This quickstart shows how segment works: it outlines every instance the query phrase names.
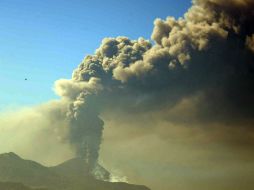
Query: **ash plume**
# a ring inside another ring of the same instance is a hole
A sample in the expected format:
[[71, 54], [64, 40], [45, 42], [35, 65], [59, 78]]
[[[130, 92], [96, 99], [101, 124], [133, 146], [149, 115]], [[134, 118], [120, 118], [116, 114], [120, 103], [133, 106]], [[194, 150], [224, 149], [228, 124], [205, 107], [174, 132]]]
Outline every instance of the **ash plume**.
[[99, 79], [93, 78], [86, 82], [79, 82], [71, 80], [60, 80], [56, 82], [56, 92], [63, 97], [64, 97], [67, 102], [69, 102], [69, 107], [67, 110], [66, 117], [69, 124], [69, 133], [68, 137], [71, 144], [75, 147], [75, 151], [77, 156], [83, 158], [92, 169], [94, 168], [97, 162], [99, 149], [101, 143], [101, 139], [103, 127], [103, 121], [99, 118], [98, 113], [99, 115], [98, 109], [96, 106], [96, 102], [94, 102], [95, 97], [98, 91], [102, 89]]
[[[86, 160], [92, 169], [95, 167], [98, 159], [98, 154], [102, 136], [103, 126], [103, 122], [99, 116], [100, 112], [103, 108], [103, 99], [104, 89], [107, 85], [107, 90], [111, 91], [114, 89], [108, 90], [112, 87], [114, 87], [112, 77], [113, 73], [110, 71], [114, 64], [122, 65], [123, 63], [128, 64], [134, 61], [140, 60], [142, 59], [142, 55], [147, 49], [151, 47], [150, 43], [142, 39], [136, 41], [132, 41], [124, 37], [119, 37], [115, 39], [111, 38], [104, 39], [102, 45], [97, 51], [95, 56], [87, 56], [77, 69], [74, 72], [71, 80], [67, 80], [63, 79], [56, 81], [55, 88], [56, 93], [62, 97], [65, 101], [69, 102], [69, 108], [66, 115], [70, 128], [68, 137], [71, 144], [75, 147], [76, 155]], [[117, 86], [121, 83], [115, 81]], [[102, 58], [106, 58], [103, 61]]]
[[[100, 145], [102, 140], [103, 122], [100, 116], [101, 112], [115, 108], [134, 113], [158, 110], [175, 105], [185, 98], [196, 96], [198, 100], [196, 104], [197, 108], [195, 115], [196, 119], [203, 122], [237, 123], [244, 124], [253, 122], [254, 112], [254, 36], [254, 0], [194, 0], [193, 5], [183, 17], [178, 19], [171, 17], [166, 18], [166, 20], [156, 19], [154, 23], [154, 29], [151, 37], [155, 44], [141, 38], [137, 40], [131, 40], [126, 37], [105, 38], [100, 46], [93, 55], [88, 55], [73, 73], [72, 79], [56, 81], [56, 92], [70, 104], [66, 115], [69, 125], [69, 141], [75, 148], [77, 155], [87, 160], [92, 166], [97, 163]], [[184, 120], [180, 115], [177, 122]]]

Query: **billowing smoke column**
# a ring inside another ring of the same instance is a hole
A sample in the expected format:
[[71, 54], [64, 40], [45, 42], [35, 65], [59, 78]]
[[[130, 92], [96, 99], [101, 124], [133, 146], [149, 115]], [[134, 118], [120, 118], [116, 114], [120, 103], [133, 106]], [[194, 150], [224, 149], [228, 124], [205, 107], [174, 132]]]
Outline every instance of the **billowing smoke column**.
[[98, 157], [98, 153], [101, 142], [101, 139], [103, 127], [103, 121], [99, 118], [98, 113], [99, 115], [98, 109], [93, 101], [95, 97], [97, 92], [103, 88], [98, 84], [99, 80], [95, 78], [91, 78], [88, 82], [84, 81], [85, 82], [70, 80], [61, 80], [57, 81], [57, 85], [56, 90], [61, 96], [66, 97], [69, 103], [69, 107], [66, 116], [68, 122], [70, 126], [69, 131], [69, 135], [68, 137], [71, 144], [75, 146], [76, 155], [81, 158], [84, 159], [91, 169], [96, 165]]
[[[116, 39], [105, 39], [103, 43], [94, 56], [87, 56], [84, 60], [74, 72], [72, 80], [60, 80], [56, 82], [56, 92], [63, 97], [67, 98], [70, 103], [69, 110], [67, 114], [67, 118], [70, 126], [69, 133], [69, 138], [71, 143], [75, 148], [77, 156], [84, 158], [92, 169], [96, 165], [98, 158], [98, 154], [102, 136], [103, 126], [103, 121], [100, 119], [99, 114], [102, 107], [100, 99], [103, 99], [101, 95], [107, 85], [109, 91], [114, 89], [109, 90], [109, 88], [113, 87], [113, 83], [120, 84], [119, 82], [112, 80], [112, 71], [110, 71], [114, 64], [128, 64], [142, 59], [142, 54], [152, 46], [147, 41], [140, 39], [137, 41], [131, 41], [123, 36]], [[128, 55], [132, 55], [131, 61]], [[118, 57], [114, 57], [117, 53]]]
[[92, 165], [96, 164], [103, 130], [103, 123], [99, 115], [102, 110], [106, 110], [112, 107], [119, 107], [123, 110], [135, 112], [160, 109], [164, 107], [172, 106], [184, 98], [192, 96], [199, 96], [196, 116], [198, 120], [206, 122], [247, 123], [254, 118], [254, 1], [250, 0], [194, 0], [193, 5], [183, 17], [178, 19], [169, 16], [166, 20], [156, 19], [154, 23], [155, 25], [152, 35], [155, 45], [144, 39], [132, 40], [125, 37], [109, 38], [104, 39], [94, 55], [88, 55], [74, 72], [71, 80], [60, 80], [56, 82], [56, 90], [58, 94], [68, 100], [70, 105], [67, 115], [70, 124], [69, 137], [71, 144], [75, 147], [77, 155], [87, 160]]
[[[84, 96], [85, 100], [79, 100], [82, 101], [79, 105], [75, 104], [77, 103], [71, 104], [70, 110], [70, 114], [69, 112], [68, 117], [71, 126], [70, 131], [70, 141], [76, 148], [76, 154], [80, 157], [86, 160], [90, 167], [94, 167], [98, 158], [99, 146], [100, 148], [103, 125], [103, 121], [99, 118], [97, 109], [90, 105], [89, 104], [89, 97]], [[82, 102], [86, 100], [88, 102]]]

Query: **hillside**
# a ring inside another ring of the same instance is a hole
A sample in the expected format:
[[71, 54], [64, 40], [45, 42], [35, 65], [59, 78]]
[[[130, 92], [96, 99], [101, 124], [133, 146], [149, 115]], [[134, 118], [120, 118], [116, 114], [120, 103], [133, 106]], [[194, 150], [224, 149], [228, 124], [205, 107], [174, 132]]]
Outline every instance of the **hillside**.
[[[55, 173], [60, 175], [64, 175], [66, 177], [74, 179], [79, 179], [83, 181], [85, 179], [93, 178], [90, 174], [88, 165], [85, 164], [83, 159], [79, 158], [73, 158], [63, 163], [53, 167], [48, 168]], [[96, 178], [98, 179], [105, 180], [109, 180], [110, 176], [110, 174], [108, 171], [98, 164], [97, 163], [96, 170]]]
[[48, 190], [44, 188], [31, 188], [24, 185], [20, 183], [8, 182], [0, 182], [0, 190]]
[[[48, 190], [149, 190], [147, 187], [138, 185], [133, 185], [125, 183], [113, 183], [96, 179], [88, 173], [88, 167], [82, 159], [77, 158], [69, 160], [59, 165], [52, 167], [46, 167], [36, 162], [28, 160], [24, 160], [17, 155], [13, 153], [7, 153], [3, 154], [0, 154], [0, 182], [13, 182], [11, 183], [0, 183], [0, 190], [34, 190], [34, 188], [44, 188]], [[108, 178], [110, 173], [98, 164], [97, 168], [100, 174], [99, 178]]]

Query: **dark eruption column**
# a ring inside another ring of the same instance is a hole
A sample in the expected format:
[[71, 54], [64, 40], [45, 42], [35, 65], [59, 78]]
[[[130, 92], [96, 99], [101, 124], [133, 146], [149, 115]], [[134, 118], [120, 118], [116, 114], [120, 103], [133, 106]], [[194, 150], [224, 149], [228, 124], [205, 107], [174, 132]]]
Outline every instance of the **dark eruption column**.
[[96, 165], [98, 160], [99, 152], [101, 141], [104, 122], [99, 118], [97, 108], [96, 110], [95, 104], [91, 105], [91, 101], [87, 101], [91, 95], [87, 95], [80, 99], [81, 104], [73, 103], [70, 107], [70, 111], [68, 116], [70, 125], [70, 142], [74, 147], [76, 151], [76, 155], [81, 158], [85, 160], [90, 170], [93, 170]]

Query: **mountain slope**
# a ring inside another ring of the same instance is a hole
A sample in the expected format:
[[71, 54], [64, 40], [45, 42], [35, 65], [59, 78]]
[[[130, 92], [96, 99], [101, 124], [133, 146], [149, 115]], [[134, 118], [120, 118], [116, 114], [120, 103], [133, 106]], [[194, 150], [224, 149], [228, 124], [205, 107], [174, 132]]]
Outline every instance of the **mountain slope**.
[[[66, 177], [75, 179], [79, 179], [80, 178], [82, 180], [89, 178], [95, 178], [90, 174], [88, 165], [86, 164], [85, 163], [83, 159], [79, 158], [73, 158], [63, 163], [53, 167], [50, 167], [50, 170], [60, 175], [64, 175]], [[109, 180], [110, 176], [110, 174], [108, 171], [98, 164], [97, 163], [95, 174], [97, 179], [105, 180]]]
[[[17, 182], [16, 187], [13, 183], [8, 184], [13, 186], [11, 188], [3, 188], [7, 190], [30, 190], [29, 187], [35, 187], [46, 188], [49, 190], [149, 190], [147, 187], [143, 186], [127, 184], [128, 183], [112, 183], [95, 179], [88, 171], [88, 167], [83, 160], [78, 158], [72, 159], [61, 164], [57, 166], [51, 167], [46, 167], [40, 164], [33, 161], [27, 160], [22, 159], [17, 155], [13, 153], [7, 153], [3, 154], [0, 154], [0, 181], [3, 182]], [[99, 173], [105, 178], [109, 177], [109, 172], [105, 170], [102, 166], [98, 165], [97, 168], [100, 172]], [[0, 184], [1, 185], [6, 185], [9, 183]], [[27, 185], [22, 187], [22, 184]], [[18, 189], [17, 188], [18, 184], [19, 185]]]
[[48, 190], [44, 188], [34, 188], [36, 189], [28, 187], [20, 183], [8, 182], [0, 182], [0, 190]]
[[45, 167], [40, 164], [33, 161], [27, 160], [25, 160], [21, 158], [17, 155], [13, 153], [6, 153], [0, 155], [0, 181], [20, 182], [26, 185], [33, 186], [37, 186], [42, 187], [46, 185], [47, 186], [54, 186], [56, 181], [64, 181], [60, 176], [51, 171], [50, 170], [49, 168]]

